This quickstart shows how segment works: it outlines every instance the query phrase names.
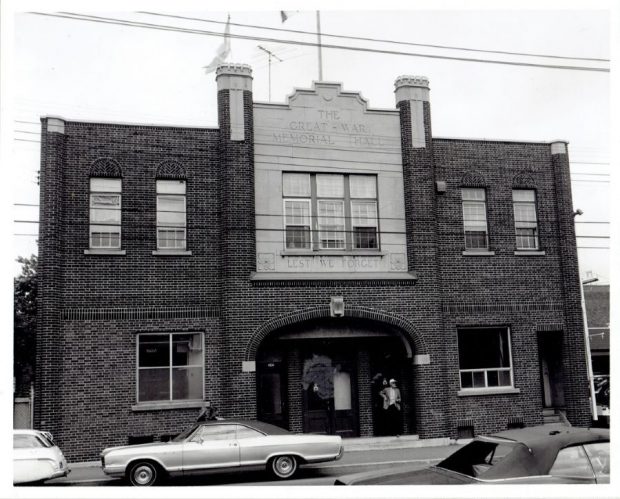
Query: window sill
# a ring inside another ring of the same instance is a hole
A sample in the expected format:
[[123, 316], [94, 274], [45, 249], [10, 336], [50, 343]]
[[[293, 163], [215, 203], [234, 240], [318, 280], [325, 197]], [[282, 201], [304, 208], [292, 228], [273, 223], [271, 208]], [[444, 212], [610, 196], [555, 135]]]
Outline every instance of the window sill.
[[514, 250], [514, 255], [523, 256], [545, 256], [545, 251], [541, 250], [516, 250], [515, 252]]
[[464, 256], [495, 256], [495, 252], [493, 251], [482, 251], [470, 250], [466, 250], [462, 252], [463, 257]]
[[460, 397], [470, 396], [487, 395], [514, 394], [520, 393], [520, 389], [512, 387], [500, 387], [498, 388], [482, 388], [462, 389], [456, 394]]
[[176, 409], [199, 408], [203, 407], [204, 401], [200, 400], [188, 400], [186, 401], [161, 401], [145, 402], [132, 405], [131, 410], [135, 412], [158, 410], [171, 410]]
[[279, 255], [283, 257], [286, 256], [373, 256], [382, 257], [386, 255], [386, 253], [379, 250], [362, 249], [356, 250], [329, 250], [331, 249], [323, 250], [292, 250], [282, 250]]
[[121, 256], [126, 255], [126, 250], [116, 249], [86, 249], [88, 250], [84, 250], [84, 254], [87, 255], [108, 255]]
[[159, 249], [161, 250], [156, 250], [152, 251], [152, 255], [157, 256], [191, 256], [192, 252], [191, 251], [181, 250], [169, 250]]

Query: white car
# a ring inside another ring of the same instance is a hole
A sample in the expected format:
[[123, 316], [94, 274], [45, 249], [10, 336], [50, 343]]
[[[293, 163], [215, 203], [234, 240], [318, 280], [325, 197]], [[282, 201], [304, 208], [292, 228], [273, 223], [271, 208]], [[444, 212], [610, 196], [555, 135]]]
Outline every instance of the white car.
[[20, 484], [42, 482], [49, 479], [66, 476], [70, 471], [63, 453], [55, 443], [50, 433], [34, 430], [13, 430], [13, 484]]

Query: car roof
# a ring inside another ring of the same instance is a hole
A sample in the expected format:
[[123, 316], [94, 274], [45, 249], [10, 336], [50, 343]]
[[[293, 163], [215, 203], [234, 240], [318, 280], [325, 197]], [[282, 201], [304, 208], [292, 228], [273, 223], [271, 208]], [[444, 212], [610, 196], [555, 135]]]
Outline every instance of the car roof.
[[563, 425], [543, 425], [519, 429], [507, 430], [488, 436], [476, 437], [477, 441], [494, 441], [506, 439], [509, 443], [521, 445], [484, 474], [484, 478], [504, 478], [508, 477], [541, 474], [547, 474], [554, 462], [559, 451], [566, 447], [587, 443], [602, 442], [609, 441], [609, 429], [568, 427]]
[[209, 425], [234, 424], [247, 426], [258, 430], [268, 435], [279, 435], [290, 434], [290, 432], [284, 429], [274, 425], [260, 421], [254, 420], [232, 419], [224, 419], [220, 420], [210, 420], [203, 422], [197, 424], [200, 425]]

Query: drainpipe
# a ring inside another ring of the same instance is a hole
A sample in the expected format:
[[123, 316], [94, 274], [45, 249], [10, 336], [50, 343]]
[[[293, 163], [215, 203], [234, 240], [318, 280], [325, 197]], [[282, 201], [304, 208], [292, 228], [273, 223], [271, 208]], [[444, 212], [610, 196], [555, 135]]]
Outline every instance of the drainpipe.
[[583, 314], [585, 346], [587, 366], [587, 371], [589, 383], [591, 404], [592, 418], [594, 421], [598, 421], [598, 416], [595, 395], [593, 377], [593, 373], [591, 353], [588, 326], [587, 315], [584, 292], [584, 285], [598, 281], [597, 277], [584, 280], [580, 279], [581, 295], [581, 302]]

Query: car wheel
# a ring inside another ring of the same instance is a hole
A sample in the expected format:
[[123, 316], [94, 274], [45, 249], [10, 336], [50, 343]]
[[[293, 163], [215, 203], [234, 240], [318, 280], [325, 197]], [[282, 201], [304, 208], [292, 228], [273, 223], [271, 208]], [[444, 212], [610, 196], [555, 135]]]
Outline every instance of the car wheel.
[[147, 461], [140, 461], [131, 465], [128, 475], [130, 484], [134, 486], [150, 486], [155, 484], [159, 477], [159, 470], [157, 465]]
[[286, 479], [290, 478], [294, 475], [297, 470], [298, 465], [297, 460], [295, 456], [287, 455], [277, 456], [271, 460], [271, 471], [277, 478], [282, 479]]

